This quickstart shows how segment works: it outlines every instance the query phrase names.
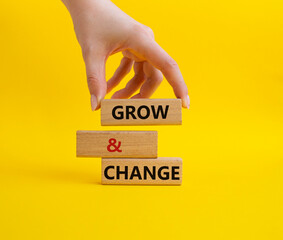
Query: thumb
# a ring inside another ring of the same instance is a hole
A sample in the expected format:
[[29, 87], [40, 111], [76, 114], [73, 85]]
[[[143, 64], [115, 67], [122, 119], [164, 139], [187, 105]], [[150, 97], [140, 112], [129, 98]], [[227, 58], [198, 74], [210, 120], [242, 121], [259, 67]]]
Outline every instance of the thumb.
[[107, 89], [107, 86], [105, 76], [105, 69], [106, 57], [101, 54], [95, 54], [91, 53], [93, 54], [86, 54], [84, 55], [84, 59], [86, 67], [87, 80], [89, 91], [91, 95], [91, 105], [92, 111], [99, 109], [101, 104], [101, 100], [105, 97]]

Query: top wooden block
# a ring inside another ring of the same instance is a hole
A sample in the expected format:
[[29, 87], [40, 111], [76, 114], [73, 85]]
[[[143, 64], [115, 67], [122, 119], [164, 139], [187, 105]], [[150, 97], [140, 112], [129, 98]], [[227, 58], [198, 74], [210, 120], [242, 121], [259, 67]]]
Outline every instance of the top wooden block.
[[102, 100], [101, 107], [101, 126], [134, 125], [182, 125], [182, 106], [181, 99], [114, 99], [108, 100]]

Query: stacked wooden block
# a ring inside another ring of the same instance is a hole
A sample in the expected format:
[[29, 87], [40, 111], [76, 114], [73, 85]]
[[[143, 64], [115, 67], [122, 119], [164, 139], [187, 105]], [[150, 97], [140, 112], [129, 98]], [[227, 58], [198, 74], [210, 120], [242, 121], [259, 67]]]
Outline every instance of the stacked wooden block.
[[[180, 185], [182, 181], [182, 159], [169, 157], [158, 158], [158, 135], [157, 131], [77, 131], [77, 157], [102, 157], [102, 184], [142, 184], [147, 185], [151, 184], [160, 185]], [[182, 124], [182, 108], [180, 99], [126, 99], [122, 100], [103, 100], [101, 107], [101, 125], [105, 126], [132, 125], [178, 125]]]

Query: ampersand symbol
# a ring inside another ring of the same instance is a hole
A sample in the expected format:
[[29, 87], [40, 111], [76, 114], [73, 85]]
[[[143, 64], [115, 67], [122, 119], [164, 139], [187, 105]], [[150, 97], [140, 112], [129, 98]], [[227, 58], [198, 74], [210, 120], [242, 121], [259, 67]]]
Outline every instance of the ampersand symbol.
[[[109, 140], [109, 145], [107, 146], [107, 150], [110, 152], [114, 152], [116, 151], [121, 152], [123, 151], [119, 149], [121, 145], [121, 143], [119, 140], [118, 145], [118, 146], [115, 145], [117, 141], [116, 139], [112, 138], [110, 139]], [[113, 147], [112, 149], [110, 148]]]

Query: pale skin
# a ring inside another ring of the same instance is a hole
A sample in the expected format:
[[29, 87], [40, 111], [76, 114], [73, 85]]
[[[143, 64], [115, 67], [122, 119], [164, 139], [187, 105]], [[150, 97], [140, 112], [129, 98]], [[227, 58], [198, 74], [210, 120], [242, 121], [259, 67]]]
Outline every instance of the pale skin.
[[[188, 94], [188, 90], [177, 63], [155, 42], [153, 32], [150, 28], [136, 21], [122, 11], [109, 0], [62, 0], [69, 11], [72, 18], [77, 38], [82, 50], [83, 56], [85, 62], [88, 86], [91, 96], [91, 104], [92, 110], [96, 110], [100, 108], [101, 101], [107, 93], [114, 89], [129, 72], [133, 66], [135, 74], [133, 78], [128, 82], [125, 88], [115, 92], [112, 96], [113, 99], [140, 98], [150, 98], [161, 83], [164, 76], [172, 87], [177, 98], [182, 99], [182, 106], [189, 109], [190, 101]], [[118, 52], [122, 52], [123, 57], [119, 66], [112, 77], [107, 82], [105, 78], [105, 65], [108, 57]], [[137, 94], [133, 95], [138, 90]]]

